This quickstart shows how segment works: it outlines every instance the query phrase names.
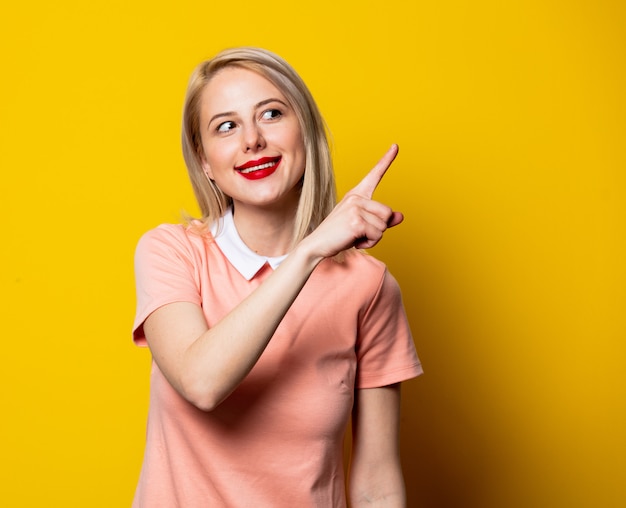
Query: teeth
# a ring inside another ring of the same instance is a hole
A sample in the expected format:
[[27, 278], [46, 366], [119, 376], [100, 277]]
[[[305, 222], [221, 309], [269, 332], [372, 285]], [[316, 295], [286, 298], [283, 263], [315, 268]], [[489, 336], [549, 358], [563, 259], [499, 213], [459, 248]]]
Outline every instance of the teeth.
[[256, 166], [240, 170], [240, 172], [245, 174], [264, 169], [275, 166], [277, 162], [270, 162]]

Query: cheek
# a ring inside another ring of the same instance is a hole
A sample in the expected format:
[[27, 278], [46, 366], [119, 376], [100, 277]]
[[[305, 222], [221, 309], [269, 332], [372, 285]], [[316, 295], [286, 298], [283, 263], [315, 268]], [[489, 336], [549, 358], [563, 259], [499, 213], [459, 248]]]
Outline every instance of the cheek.
[[297, 147], [297, 152], [303, 169], [303, 171], [306, 164], [306, 150], [305, 145], [303, 140], [298, 136], [298, 137], [295, 141], [295, 143]]
[[304, 158], [304, 154], [306, 153], [304, 142], [300, 133], [299, 129], [292, 129], [287, 134], [286, 138], [288, 145], [295, 154], [300, 157]]
[[232, 149], [228, 146], [233, 143], [224, 142], [224, 140], [220, 140], [220, 142], [203, 142], [203, 158], [207, 166], [214, 172], [219, 171], [219, 169], [225, 166], [229, 166], [232, 159]]

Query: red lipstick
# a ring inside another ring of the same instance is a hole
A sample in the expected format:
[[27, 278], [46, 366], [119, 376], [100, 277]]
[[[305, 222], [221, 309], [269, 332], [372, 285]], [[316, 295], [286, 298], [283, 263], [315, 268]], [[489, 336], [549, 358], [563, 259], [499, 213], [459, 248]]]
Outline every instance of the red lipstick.
[[235, 166], [235, 170], [243, 177], [250, 180], [256, 180], [264, 178], [274, 173], [281, 161], [281, 156], [276, 157], [264, 157], [257, 160], [251, 160], [239, 166]]

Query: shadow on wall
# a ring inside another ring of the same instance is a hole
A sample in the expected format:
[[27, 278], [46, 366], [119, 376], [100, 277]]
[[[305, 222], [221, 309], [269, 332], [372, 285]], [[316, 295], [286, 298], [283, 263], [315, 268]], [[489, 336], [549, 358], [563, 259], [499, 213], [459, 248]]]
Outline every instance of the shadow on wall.
[[[492, 490], [506, 472], [505, 447], [499, 444], [502, 428], [494, 435], [492, 426], [485, 425], [485, 418], [491, 419], [494, 427], [501, 427], [502, 419], [498, 416], [497, 401], [492, 401], [490, 383], [474, 360], [481, 355], [481, 325], [470, 310], [474, 307], [472, 287], [453, 278], [450, 264], [457, 261], [446, 258], [450, 248], [425, 234], [409, 234], [405, 231], [401, 234], [389, 235], [372, 254], [385, 261], [402, 288], [404, 302], [411, 325], [417, 350], [424, 367], [424, 375], [403, 385], [401, 433], [401, 451], [409, 508], [462, 508], [494, 506], [490, 501]], [[485, 404], [492, 414], [485, 416]], [[480, 401], [480, 407], [475, 407], [475, 401]]]

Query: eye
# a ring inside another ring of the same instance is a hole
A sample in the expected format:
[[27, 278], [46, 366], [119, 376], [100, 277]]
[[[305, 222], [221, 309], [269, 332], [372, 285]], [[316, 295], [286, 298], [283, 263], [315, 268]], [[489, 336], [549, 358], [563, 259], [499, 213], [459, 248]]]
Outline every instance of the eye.
[[279, 118], [282, 116], [282, 112], [280, 110], [276, 109], [269, 109], [265, 111], [262, 114], [261, 118], [264, 120], [274, 120]]
[[218, 125], [217, 129], [217, 132], [224, 133], [228, 132], [234, 128], [235, 128], [235, 123], [231, 121], [227, 121]]

